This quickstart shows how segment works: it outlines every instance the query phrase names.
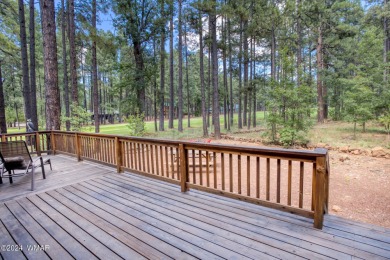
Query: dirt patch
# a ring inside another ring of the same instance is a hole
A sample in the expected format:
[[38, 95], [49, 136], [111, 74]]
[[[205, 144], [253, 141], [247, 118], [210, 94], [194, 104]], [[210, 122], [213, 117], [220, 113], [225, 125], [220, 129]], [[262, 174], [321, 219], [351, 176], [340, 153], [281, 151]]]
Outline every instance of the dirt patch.
[[[389, 190], [390, 186], [390, 160], [385, 158], [376, 158], [364, 155], [356, 155], [343, 153], [336, 151], [330, 151], [330, 185], [329, 214], [337, 215], [346, 218], [382, 226], [390, 228], [390, 194]], [[233, 140], [212, 140], [212, 143], [219, 143], [237, 145], [246, 145], [255, 146], [259, 144]]]

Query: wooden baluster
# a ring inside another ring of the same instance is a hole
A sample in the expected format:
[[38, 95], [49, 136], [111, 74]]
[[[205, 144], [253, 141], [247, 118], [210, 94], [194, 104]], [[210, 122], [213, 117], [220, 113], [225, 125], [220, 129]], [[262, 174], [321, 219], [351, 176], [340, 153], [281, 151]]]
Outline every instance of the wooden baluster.
[[156, 169], [157, 175], [160, 175], [159, 168], [159, 156], [158, 151], [158, 147], [156, 144], [155, 148], [156, 160], [155, 159]]
[[192, 162], [193, 178], [193, 183], [196, 184], [196, 174], [195, 170], [196, 172], [195, 167], [195, 151], [193, 148], [192, 153]]
[[202, 157], [202, 152], [203, 151], [199, 150], [199, 162], [200, 178], [200, 185], [203, 185], [203, 172]]
[[280, 203], [281, 183], [280, 185], [281, 181], [281, 160], [279, 159], [277, 159], [277, 190], [276, 199], [277, 203]]
[[164, 171], [164, 159], [163, 152], [163, 148], [164, 147], [160, 146], [160, 154], [161, 170], [161, 175], [164, 177], [165, 176]]
[[213, 158], [210, 160], [213, 160], [213, 165], [214, 181], [214, 188], [217, 189], [217, 177], [216, 162], [216, 152], [213, 152]]
[[250, 196], [251, 192], [250, 194], [250, 156], [247, 156], [247, 196]]
[[[180, 167], [179, 169], [180, 164], [180, 160], [177, 160], [176, 164], [177, 166], [177, 170], [176, 168], [177, 174], [177, 178], [179, 181], [181, 177], [179, 173], [180, 171]], [[176, 154], [179, 154], [179, 148], [176, 148]]]
[[168, 148], [169, 147], [165, 146], [165, 159], [166, 173], [166, 177], [169, 178], [169, 171], [168, 156]]
[[[222, 189], [224, 192], [225, 188], [225, 167], [224, 154], [222, 151], [221, 156], [221, 171], [222, 185]], [[213, 162], [216, 163], [216, 161]]]
[[241, 194], [241, 156], [239, 153], [238, 158], [238, 194]]
[[181, 188], [181, 192], [186, 192], [188, 189], [187, 184], [189, 180], [188, 167], [187, 163], [188, 159], [188, 152], [185, 148], [183, 144], [179, 144], [180, 156], [180, 162]]
[[210, 167], [209, 162], [209, 153], [210, 152], [206, 151], [206, 173], [207, 183], [207, 187], [210, 187], [210, 176], [209, 165]]
[[232, 192], [233, 192], [233, 171], [232, 154], [229, 154], [229, 191]]
[[146, 171], [146, 167], [145, 154], [145, 144], [141, 144], [142, 148], [142, 159], [143, 169], [144, 173]]
[[300, 173], [299, 190], [299, 208], [303, 208], [303, 195], [304, 179], [304, 162], [301, 161], [300, 164]]
[[[173, 176], [175, 175], [174, 170], [174, 156], [175, 156], [173, 152], [173, 147], [170, 147], [170, 151], [171, 167], [172, 179], [176, 178]], [[178, 160], [178, 156], [176, 153], [176, 160]]]
[[146, 144], [146, 151], [147, 167], [147, 173], [151, 173], [150, 170], [150, 155], [149, 157], [150, 145], [148, 144]]
[[292, 188], [292, 162], [290, 159], [288, 162], [288, 192], [287, 203], [290, 207], [291, 206], [291, 202]]
[[154, 160], [155, 162], [154, 157], [154, 148], [152, 144], [150, 148], [151, 152], [151, 164], [152, 172], [150, 173], [155, 174], [154, 165]]
[[312, 197], [311, 210], [314, 211], [315, 205], [315, 197], [316, 189], [315, 191], [316, 185], [316, 163], [313, 163], [312, 176]]
[[266, 176], [266, 200], [270, 201], [270, 158], [267, 158], [266, 163], [267, 161]]
[[260, 198], [260, 157], [256, 157], [256, 198]]

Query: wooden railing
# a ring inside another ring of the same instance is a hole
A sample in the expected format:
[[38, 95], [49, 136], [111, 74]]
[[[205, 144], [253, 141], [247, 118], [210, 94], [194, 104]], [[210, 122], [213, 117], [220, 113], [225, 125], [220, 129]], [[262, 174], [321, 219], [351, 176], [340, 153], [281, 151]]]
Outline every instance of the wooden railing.
[[314, 227], [322, 229], [323, 221], [323, 215], [327, 212], [329, 193], [329, 162], [327, 149], [317, 149], [313, 151], [249, 147], [154, 139], [97, 134], [54, 131], [46, 131], [27, 134], [20, 134], [2, 135], [2, 141], [35, 137], [36, 144], [30, 144], [32, 151], [38, 153], [49, 151], [75, 156], [80, 160], [85, 159], [116, 167], [119, 173], [125, 170], [180, 185], [182, 193], [192, 188], [233, 198], [260, 205], [285, 211], [314, 219]]

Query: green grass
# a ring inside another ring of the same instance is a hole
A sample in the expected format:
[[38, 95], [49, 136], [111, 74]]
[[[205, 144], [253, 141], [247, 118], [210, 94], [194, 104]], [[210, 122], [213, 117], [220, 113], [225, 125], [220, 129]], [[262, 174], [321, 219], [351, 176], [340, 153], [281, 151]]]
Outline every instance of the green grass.
[[[368, 123], [366, 127], [366, 133], [362, 133], [362, 127], [358, 125], [356, 139], [353, 136], [353, 124], [346, 122], [329, 122], [320, 125], [316, 125], [308, 132], [308, 138], [312, 144], [325, 143], [335, 147], [349, 146], [352, 148], [372, 148], [378, 146], [390, 148], [390, 139], [386, 134], [383, 127], [373, 122]], [[191, 127], [187, 128], [187, 117], [183, 121], [183, 132], [177, 131], [178, 120], [174, 120], [174, 129], [168, 129], [168, 120], [165, 120], [165, 131], [161, 132], [155, 132], [154, 121], [148, 121], [145, 123], [146, 129], [146, 137], [166, 139], [195, 139], [202, 138], [203, 133], [202, 126], [202, 117], [191, 118]], [[224, 123], [223, 116], [220, 117], [221, 129], [221, 133], [232, 135], [243, 138], [262, 139], [262, 134], [265, 127], [264, 112], [257, 112], [257, 126], [256, 131], [250, 132], [246, 132], [247, 128], [245, 127], [240, 131], [246, 131], [241, 133], [237, 126], [237, 114], [234, 115], [234, 126], [229, 133], [224, 128]], [[106, 134], [125, 135], [129, 135], [129, 130], [126, 123], [120, 124], [109, 124], [100, 126], [100, 133]], [[8, 133], [26, 132], [25, 126], [20, 129], [16, 128], [9, 128]], [[83, 132], [94, 132], [94, 126], [83, 127]], [[214, 132], [213, 127], [210, 127], [209, 133]]]

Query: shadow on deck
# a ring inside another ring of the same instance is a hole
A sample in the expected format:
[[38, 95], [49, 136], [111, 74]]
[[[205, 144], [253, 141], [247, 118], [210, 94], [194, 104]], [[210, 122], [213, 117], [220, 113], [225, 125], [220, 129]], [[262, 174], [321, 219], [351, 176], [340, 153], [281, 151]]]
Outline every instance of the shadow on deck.
[[152, 259], [173, 258], [188, 259], [192, 258], [213, 259], [223, 258], [230, 259], [292, 259], [297, 258], [320, 259], [349, 259], [353, 258], [374, 259], [390, 258], [390, 230], [381, 227], [355, 222], [326, 214], [323, 230], [313, 229], [312, 220], [275, 210], [194, 190], [182, 194], [178, 186], [133, 174], [116, 174], [112, 168], [86, 162], [77, 162], [72, 158], [64, 156], [53, 156], [53, 172], [47, 171], [47, 179], [43, 181], [39, 171], [34, 193], [29, 191], [31, 177], [17, 178], [12, 186], [6, 179], [4, 184], [0, 185], [1, 200], [0, 207], [0, 256], [5, 259], [34, 259], [62, 258], [91, 259], [98, 258], [113, 259], [122, 258], [131, 259], [148, 258]]

